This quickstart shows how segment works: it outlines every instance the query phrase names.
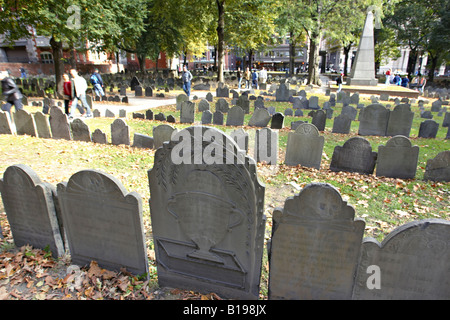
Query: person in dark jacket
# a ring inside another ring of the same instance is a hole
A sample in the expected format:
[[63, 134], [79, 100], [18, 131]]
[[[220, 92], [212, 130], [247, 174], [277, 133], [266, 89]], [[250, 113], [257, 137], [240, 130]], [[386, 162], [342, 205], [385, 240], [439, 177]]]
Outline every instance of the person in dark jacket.
[[2, 79], [2, 93], [5, 98], [6, 102], [6, 104], [2, 106], [2, 110], [8, 112], [9, 114], [12, 106], [13, 105], [14, 105], [16, 109], [16, 111], [23, 109], [22, 100], [22, 95], [20, 91], [17, 87], [14, 81], [11, 77], [8, 76]]

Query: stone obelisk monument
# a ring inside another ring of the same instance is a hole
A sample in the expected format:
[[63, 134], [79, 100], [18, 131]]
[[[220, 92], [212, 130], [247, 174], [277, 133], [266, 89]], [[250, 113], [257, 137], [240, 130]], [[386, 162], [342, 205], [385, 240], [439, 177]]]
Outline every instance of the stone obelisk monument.
[[349, 85], [376, 86], [379, 81], [375, 78], [374, 47], [374, 16], [371, 8], [369, 8], [365, 22], [365, 24], [351, 72], [350, 78], [347, 83]]

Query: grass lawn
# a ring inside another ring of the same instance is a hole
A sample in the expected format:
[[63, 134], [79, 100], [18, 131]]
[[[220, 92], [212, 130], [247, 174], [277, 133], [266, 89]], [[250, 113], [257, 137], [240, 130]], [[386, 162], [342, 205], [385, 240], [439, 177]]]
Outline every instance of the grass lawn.
[[[325, 137], [325, 143], [320, 170], [302, 167], [287, 166], [283, 164], [291, 121], [306, 120], [311, 124], [311, 118], [307, 116], [309, 110], [304, 110], [304, 117], [285, 117], [284, 129], [279, 130], [279, 152], [277, 165], [258, 164], [258, 177], [266, 185], [265, 212], [267, 217], [266, 240], [270, 238], [273, 208], [284, 206], [286, 198], [298, 193], [307, 183], [316, 182], [329, 183], [338, 189], [344, 199], [355, 208], [355, 218], [364, 219], [366, 223], [365, 236], [377, 238], [380, 242], [395, 228], [409, 221], [430, 218], [450, 219], [450, 183], [427, 182], [422, 180], [427, 160], [433, 158], [441, 151], [449, 150], [450, 141], [445, 139], [447, 128], [440, 128], [436, 139], [417, 138], [421, 120], [417, 103], [412, 105], [415, 116], [410, 137], [412, 144], [420, 147], [418, 167], [415, 179], [407, 180], [395, 179], [343, 172], [330, 172], [329, 167], [334, 148], [357, 134], [359, 122], [353, 121], [350, 135], [331, 133], [333, 120], [327, 119], [325, 131], [320, 133]], [[126, 146], [101, 145], [92, 143], [36, 138], [25, 136], [0, 135], [0, 153], [2, 157], [0, 164], [0, 178], [8, 166], [20, 163], [30, 166], [43, 180], [53, 184], [68, 180], [75, 173], [84, 169], [97, 169], [109, 173], [121, 181], [127, 190], [137, 192], [143, 197], [144, 222], [148, 247], [152, 249], [151, 225], [148, 200], [150, 196], [147, 173], [153, 166], [154, 150], [140, 149]], [[152, 136], [152, 128], [162, 122], [134, 119], [129, 115], [127, 121], [130, 131], [131, 140], [135, 132]], [[112, 118], [93, 118], [84, 120], [89, 126], [92, 133], [97, 128], [107, 133], [109, 141]], [[385, 145], [390, 137], [364, 136], [372, 145], [373, 151], [377, 151], [379, 145]], [[153, 109], [154, 113], [163, 112], [166, 116], [171, 114], [179, 120], [179, 112], [174, 105]], [[268, 262], [266, 255], [263, 264], [262, 297], [267, 295]], [[265, 101], [265, 107], [274, 106], [278, 112], [282, 112], [293, 104], [272, 101]], [[255, 128], [244, 126], [250, 137], [249, 154], [253, 156], [254, 136]], [[3, 207], [0, 201], [0, 220], [3, 230], [7, 230], [7, 222]], [[229, 133], [238, 127], [216, 126], [217, 128]], [[313, 94], [319, 96], [319, 106], [329, 99], [324, 94]], [[366, 105], [370, 104], [369, 97], [362, 96], [359, 101]], [[334, 117], [340, 114], [341, 108], [339, 103], [334, 109]], [[150, 258], [152, 265], [152, 280], [156, 278], [154, 261]], [[174, 127], [182, 129], [191, 125], [175, 123]], [[26, 107], [26, 111], [35, 112], [41, 108]], [[201, 114], [196, 112], [195, 121], [200, 124]], [[243, 123], [248, 123], [251, 115], [246, 115]], [[443, 116], [434, 118], [442, 125]], [[212, 113], [215, 109], [214, 101], [211, 105]], [[425, 108], [430, 109], [432, 100]], [[253, 110], [252, 100], [249, 109]]]

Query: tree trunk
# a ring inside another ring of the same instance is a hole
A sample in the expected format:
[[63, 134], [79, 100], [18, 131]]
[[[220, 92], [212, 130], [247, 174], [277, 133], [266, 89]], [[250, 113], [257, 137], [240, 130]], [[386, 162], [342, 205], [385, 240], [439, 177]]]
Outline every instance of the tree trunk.
[[417, 49], [415, 48], [413, 49], [411, 48], [408, 59], [407, 68], [407, 73], [409, 78], [411, 78], [411, 75], [414, 75], [414, 71], [417, 59]]
[[248, 52], [248, 66], [251, 71], [253, 69], [252, 62], [253, 51], [251, 48]]
[[314, 36], [314, 34], [310, 39], [309, 65], [308, 68], [308, 77], [307, 84], [316, 85], [320, 86], [321, 84], [320, 78], [319, 61], [319, 54], [320, 36], [318, 35]]
[[437, 65], [438, 62], [439, 54], [431, 55], [429, 52], [429, 58], [430, 56], [429, 62], [431, 60], [430, 68], [428, 70], [428, 83], [430, 83], [434, 81], [434, 73], [436, 69]]
[[[137, 57], [138, 59], [140, 72], [143, 74], [145, 73], [145, 56], [139, 55]], [[157, 66], [157, 62], [156, 60], [156, 64]]]
[[294, 38], [294, 34], [291, 30], [290, 34], [289, 51], [289, 75], [292, 76], [294, 75], [295, 61], [295, 56], [296, 42]]
[[218, 74], [217, 78], [219, 82], [224, 82], [224, 36], [225, 16], [225, 12], [224, 8], [225, 0], [216, 0], [217, 5], [218, 9], [218, 26], [217, 28], [218, 42], [217, 50], [216, 54], [218, 62]]
[[62, 42], [60, 41], [56, 41], [54, 37], [53, 36], [50, 40], [50, 44], [52, 49], [54, 62], [55, 71], [55, 75], [56, 91], [58, 93], [63, 96], [63, 80], [64, 67], [63, 56], [63, 49]]
[[[350, 44], [346, 46], [342, 49], [344, 49], [344, 76], [347, 76], [348, 74], [348, 60], [350, 51], [353, 43], [350, 43]], [[338, 70], [337, 70], [338, 72], [340, 71]]]

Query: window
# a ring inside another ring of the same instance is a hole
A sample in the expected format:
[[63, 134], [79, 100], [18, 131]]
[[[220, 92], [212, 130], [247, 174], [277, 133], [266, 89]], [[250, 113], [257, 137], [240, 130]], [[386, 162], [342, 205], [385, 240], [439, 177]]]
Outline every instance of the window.
[[51, 53], [49, 52], [42, 52], [40, 55], [42, 63], [47, 64], [53, 64], [53, 57]]

